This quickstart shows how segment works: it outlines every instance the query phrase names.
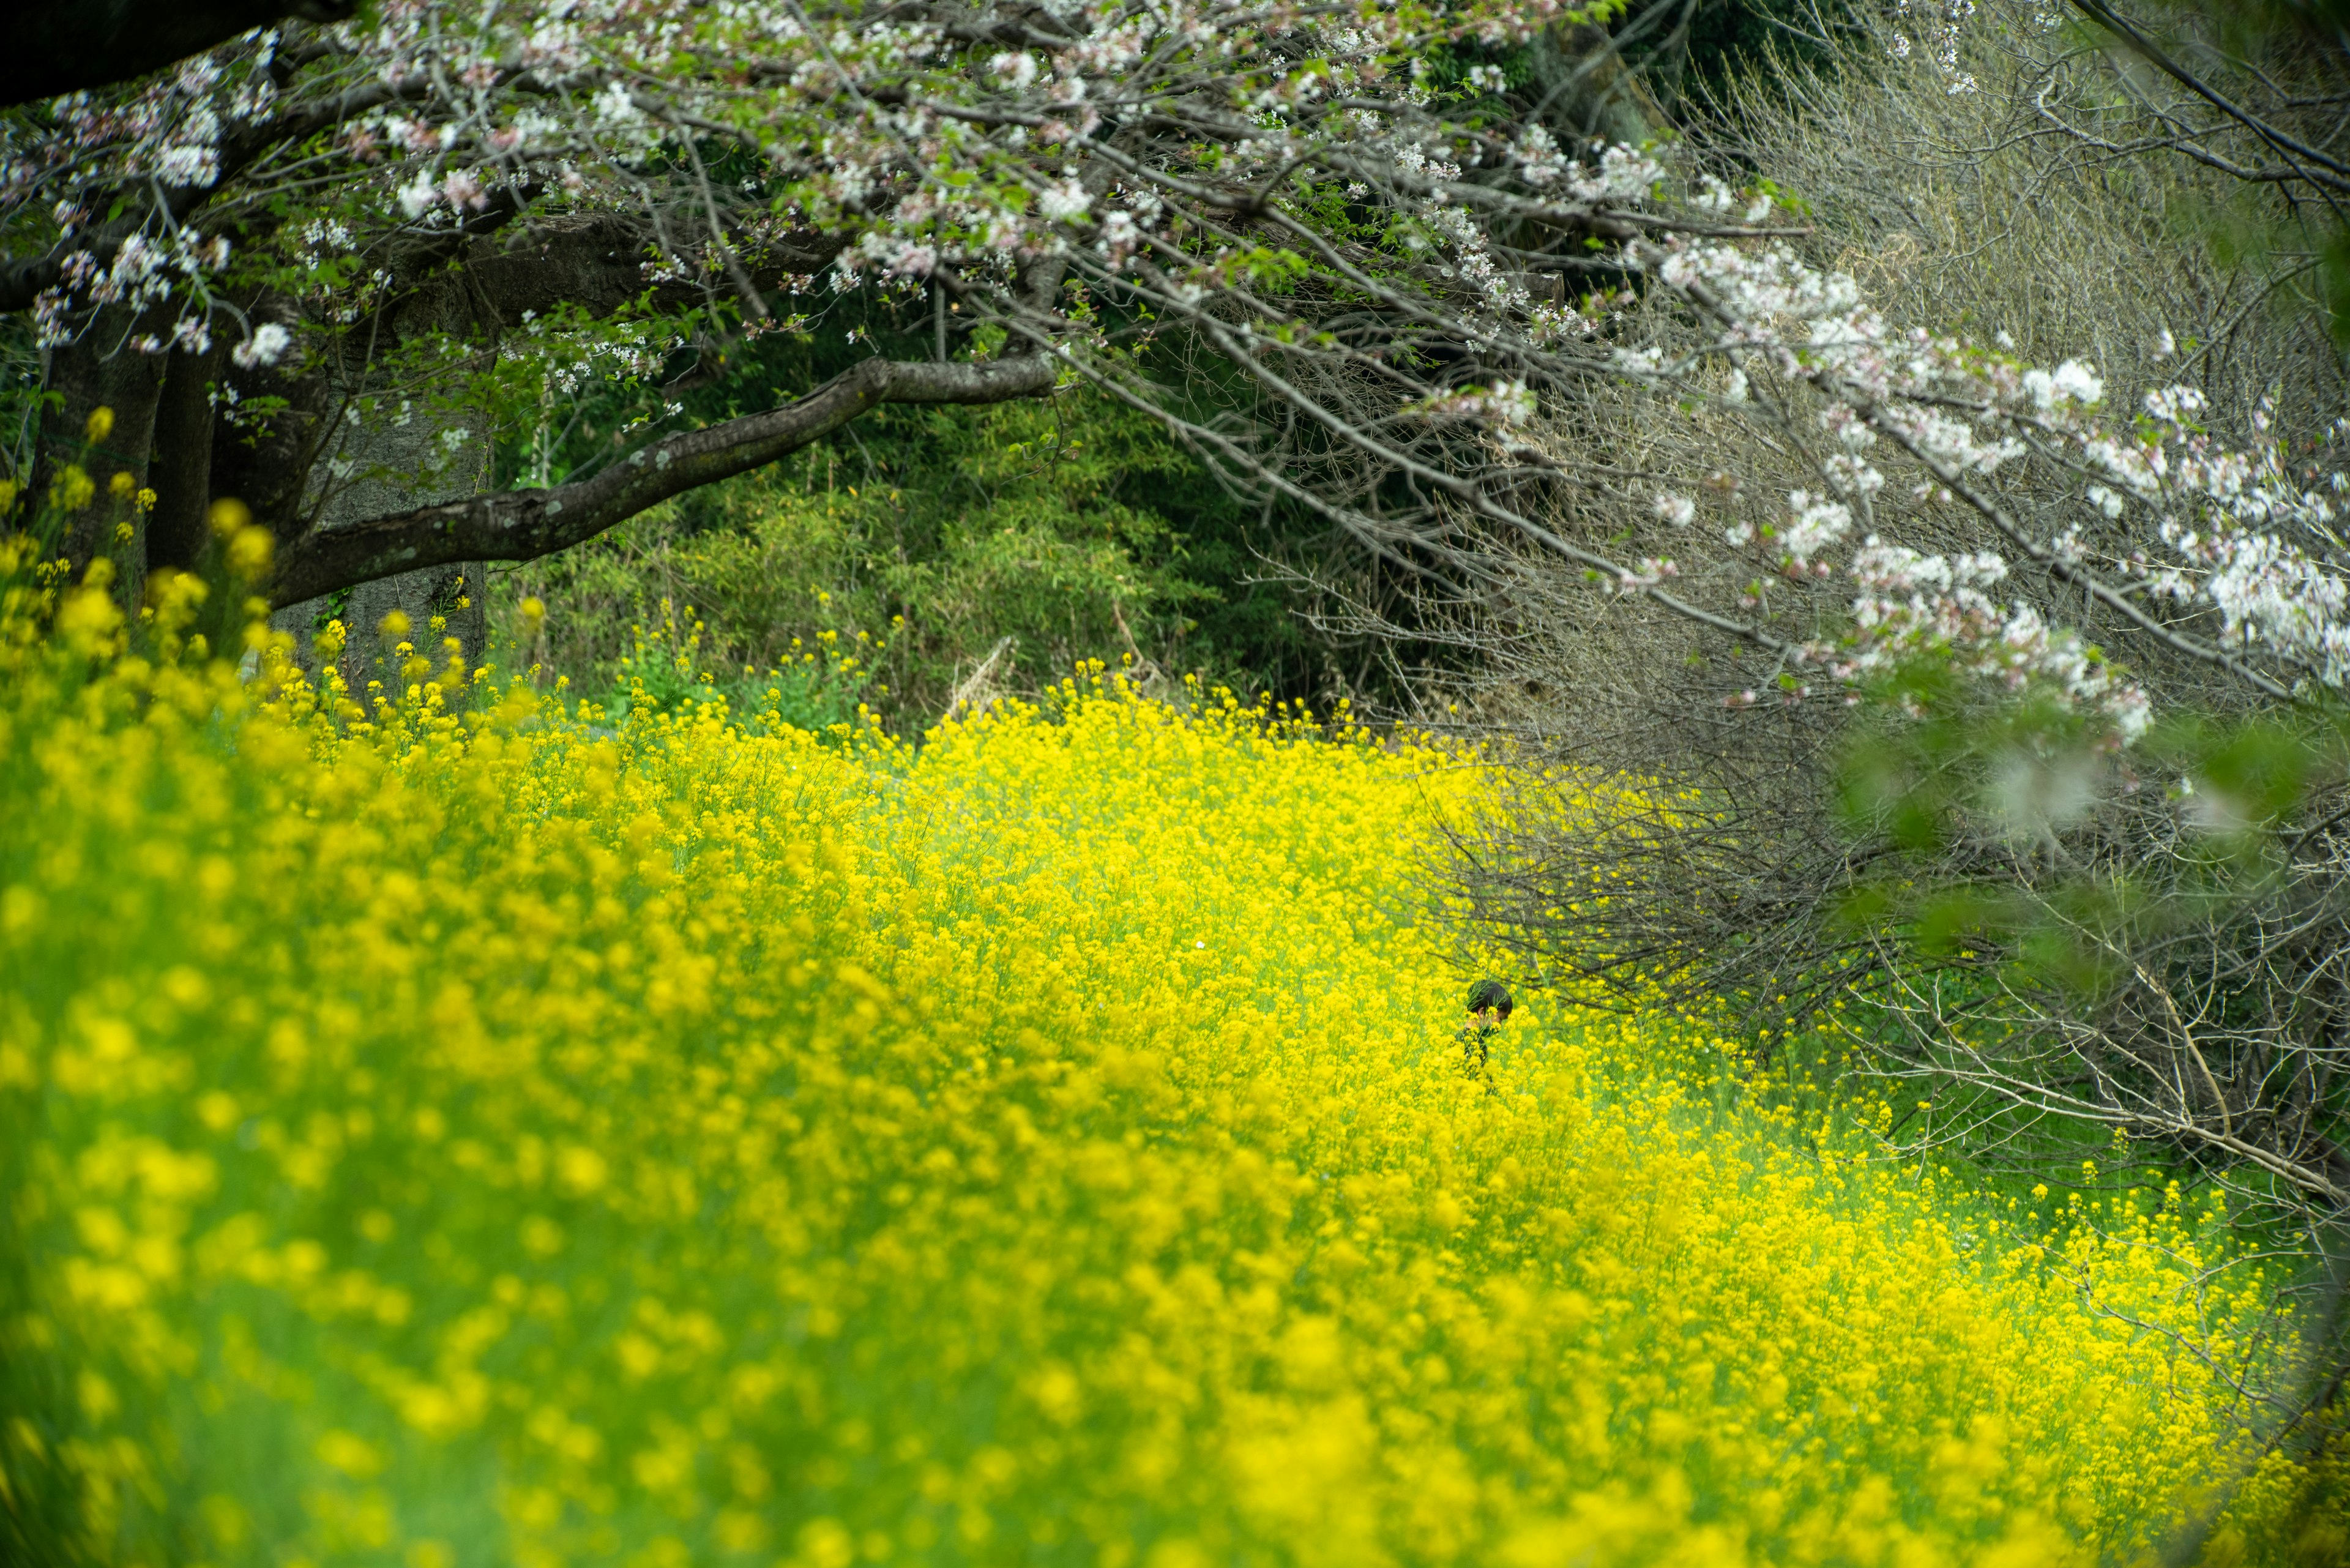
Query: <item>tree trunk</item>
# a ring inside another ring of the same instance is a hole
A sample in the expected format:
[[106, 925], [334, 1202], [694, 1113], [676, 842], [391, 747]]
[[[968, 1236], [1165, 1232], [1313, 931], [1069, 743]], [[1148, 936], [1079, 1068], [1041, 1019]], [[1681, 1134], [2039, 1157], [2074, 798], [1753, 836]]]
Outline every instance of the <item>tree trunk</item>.
[[[155, 418], [163, 379], [163, 357], [140, 353], [127, 344], [139, 328], [128, 312], [111, 308], [101, 313], [79, 339], [49, 351], [45, 389], [53, 396], [43, 410], [32, 477], [34, 504], [41, 505], [68, 465], [85, 469], [101, 498], [68, 515], [60, 549], [78, 578], [99, 556], [111, 556], [118, 564], [117, 597], [128, 608], [136, 608], [143, 593], [145, 557], [142, 519], [130, 508], [131, 540], [120, 542], [114, 535], [120, 509], [106, 503], [107, 487], [116, 472], [130, 472], [135, 488], [146, 486]], [[113, 427], [104, 440], [91, 444], [87, 435], [90, 415], [100, 407], [112, 410]]]
[[157, 504], [146, 521], [146, 565], [150, 571], [169, 567], [183, 571], [198, 570], [208, 537], [214, 432], [213, 382], [220, 365], [221, 351], [217, 346], [201, 355], [178, 350], [170, 355], [154, 422], [149, 483], [157, 492]]
[[[347, 631], [338, 666], [353, 697], [372, 713], [378, 698], [397, 702], [406, 692], [399, 645], [406, 642], [438, 672], [448, 663], [450, 639], [469, 672], [482, 662], [487, 649], [486, 566], [478, 561], [439, 565], [397, 574], [338, 593], [290, 605], [273, 615], [272, 626], [294, 634], [302, 663], [316, 670], [315, 636], [331, 620], [340, 620]], [[479, 424], [452, 423], [416, 414], [404, 424], [355, 411], [347, 412], [313, 475], [348, 474], [316, 508], [317, 528], [327, 529], [400, 510], [470, 497], [487, 485], [490, 454], [484, 430]], [[396, 611], [407, 619], [405, 632], [386, 632], [385, 622]], [[446, 442], [453, 430], [465, 437], [452, 456]]]
[[1541, 118], [1565, 145], [1574, 150], [1590, 141], [1640, 147], [1667, 128], [1666, 118], [1635, 72], [1628, 71], [1610, 44], [1607, 28], [1584, 24], [1547, 28], [1532, 42], [1528, 54], [1534, 82], [1542, 90], [1546, 105]]

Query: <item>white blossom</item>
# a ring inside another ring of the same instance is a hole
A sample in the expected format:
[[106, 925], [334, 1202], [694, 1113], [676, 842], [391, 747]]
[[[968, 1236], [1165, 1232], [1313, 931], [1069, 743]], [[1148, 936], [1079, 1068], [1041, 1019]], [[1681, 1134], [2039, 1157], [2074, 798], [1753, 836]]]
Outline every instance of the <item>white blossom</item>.
[[1064, 222], [1082, 217], [1089, 208], [1091, 199], [1076, 180], [1073, 178], [1045, 189], [1038, 195], [1037, 205], [1040, 215], [1050, 221]]
[[2053, 372], [2036, 369], [2025, 372], [2022, 382], [2036, 407], [2045, 411], [2062, 401], [2069, 401], [2091, 408], [2103, 400], [2104, 383], [2088, 366], [2080, 361], [2067, 359]]
[[231, 350], [231, 357], [236, 365], [247, 369], [275, 365], [292, 343], [292, 333], [284, 326], [276, 322], [265, 322], [255, 327], [250, 336]]
[[397, 192], [397, 199], [403, 215], [410, 220], [417, 219], [434, 205], [439, 196], [439, 188], [428, 173], [421, 173]]
[[1842, 540], [1852, 525], [1851, 513], [1846, 505], [1801, 490], [1789, 493], [1790, 521], [1780, 528], [1776, 540], [1787, 561], [1797, 566], [1808, 565], [1829, 546]]
[[205, 187], [216, 182], [219, 171], [218, 151], [209, 145], [181, 144], [165, 149], [158, 163], [157, 177], [164, 184], [178, 187]]

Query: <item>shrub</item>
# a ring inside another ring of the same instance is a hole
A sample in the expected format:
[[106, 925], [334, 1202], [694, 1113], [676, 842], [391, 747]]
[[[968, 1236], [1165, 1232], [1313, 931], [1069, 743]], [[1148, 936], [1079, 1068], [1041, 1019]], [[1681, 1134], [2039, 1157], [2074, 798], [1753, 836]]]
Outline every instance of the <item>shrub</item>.
[[[1084, 391], [1042, 405], [883, 411], [854, 444], [823, 448], [647, 515], [570, 553], [501, 575], [496, 600], [508, 645], [585, 692], [622, 683], [637, 626], [654, 626], [665, 603], [701, 629], [711, 667], [765, 670], [801, 662], [824, 636], [871, 644], [867, 692], [877, 711], [916, 730], [942, 712], [990, 654], [998, 685], [1034, 693], [1087, 657], [1216, 679], [1281, 678], [1303, 642], [1278, 589], [1245, 580], [1255, 558], [1240, 544], [1245, 521], [1156, 423]], [[521, 605], [535, 598], [546, 619], [525, 626]], [[1311, 680], [1311, 672], [1286, 671], [1288, 685]]]

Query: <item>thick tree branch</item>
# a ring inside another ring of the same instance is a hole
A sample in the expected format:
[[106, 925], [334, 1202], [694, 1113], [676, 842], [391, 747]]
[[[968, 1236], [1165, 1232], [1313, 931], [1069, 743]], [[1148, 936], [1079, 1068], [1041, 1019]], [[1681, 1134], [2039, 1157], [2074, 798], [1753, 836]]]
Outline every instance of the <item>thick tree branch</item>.
[[547, 489], [507, 492], [416, 509], [307, 535], [285, 549], [272, 586], [271, 601], [280, 607], [415, 568], [470, 560], [531, 560], [584, 542], [671, 496], [764, 466], [829, 433], [884, 402], [988, 404], [1045, 394], [1057, 381], [1058, 361], [1040, 354], [987, 363], [910, 363], [871, 358], [785, 407], [670, 437], [588, 480]]

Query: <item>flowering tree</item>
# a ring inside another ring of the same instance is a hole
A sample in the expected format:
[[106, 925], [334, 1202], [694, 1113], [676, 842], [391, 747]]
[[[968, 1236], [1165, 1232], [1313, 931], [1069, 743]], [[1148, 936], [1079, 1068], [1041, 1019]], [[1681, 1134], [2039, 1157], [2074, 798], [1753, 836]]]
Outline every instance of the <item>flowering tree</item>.
[[[1660, 171], [1621, 151], [1586, 170], [1509, 105], [1492, 55], [1548, 24], [1607, 6], [1091, 6], [1015, 20], [962, 5], [491, 6], [462, 16], [418, 3], [385, 5], [370, 23], [263, 32], [124, 92], [78, 95], [13, 119], [0, 194], [12, 254], [0, 267], [0, 308], [30, 313], [52, 366], [33, 496], [69, 500], [96, 483], [68, 479], [94, 410], [112, 410], [103, 454], [152, 515], [78, 508], [68, 554], [86, 560], [120, 544], [125, 575], [204, 560], [214, 498], [235, 497], [271, 545], [267, 596], [292, 604], [413, 568], [560, 550], [677, 492], [770, 462], [884, 401], [983, 401], [1039, 395], [1079, 377], [1160, 411], [1249, 483], [1304, 499], [1375, 536], [1368, 504], [1394, 459], [1457, 485], [1449, 458], [1478, 420], [1529, 396], [1504, 361], [1555, 349], [1587, 361], [1576, 312], [1529, 292], [1527, 273], [1608, 224]], [[485, 494], [461, 482], [500, 406], [534, 406], [615, 370], [656, 380], [674, 355], [836, 324], [844, 297], [880, 307], [920, 353], [875, 357], [772, 410], [697, 431], [648, 428], [639, 444], [564, 483]], [[1255, 398], [1291, 410], [1289, 451], [1268, 445], [1262, 420], [1183, 419], [1151, 353], [1177, 338], [1221, 353]], [[411, 504], [383, 504], [386, 477]]]

